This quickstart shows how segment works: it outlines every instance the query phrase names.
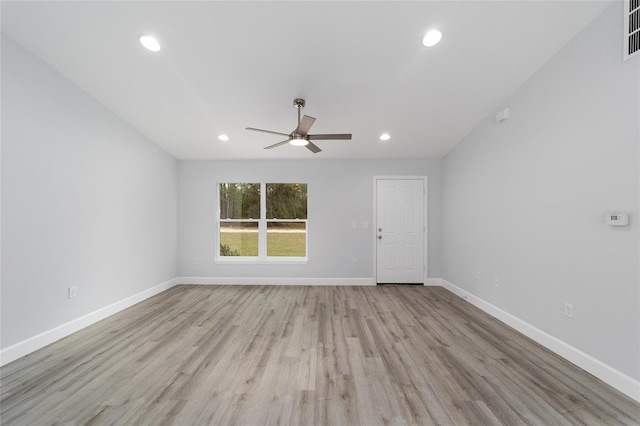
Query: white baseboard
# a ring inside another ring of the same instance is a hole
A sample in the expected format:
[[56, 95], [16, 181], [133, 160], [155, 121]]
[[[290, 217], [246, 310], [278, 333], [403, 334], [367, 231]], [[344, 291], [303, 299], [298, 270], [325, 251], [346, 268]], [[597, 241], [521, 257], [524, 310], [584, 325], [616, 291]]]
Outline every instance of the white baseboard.
[[425, 281], [424, 286], [441, 286], [442, 284], [442, 279], [438, 278], [427, 278]]
[[99, 321], [170, 288], [177, 284], [176, 278], [170, 280], [139, 293], [90, 313], [32, 337], [8, 347], [0, 351], [0, 365], [4, 365], [37, 350]]
[[362, 286], [375, 285], [372, 278], [282, 278], [260, 277], [177, 277], [177, 284], [223, 285], [302, 285], [325, 286]]
[[564, 358], [640, 403], [640, 382], [615, 369], [610, 366], [528, 323], [441, 278], [441, 285], [448, 290], [469, 302], [499, 320]]
[[[377, 285], [372, 278], [269, 278], [265, 277], [261, 278], [251, 277], [177, 277], [177, 284], [223, 285], [299, 285], [356, 286], [362, 286]], [[441, 286], [441, 278], [427, 278], [424, 284], [426, 286]]]

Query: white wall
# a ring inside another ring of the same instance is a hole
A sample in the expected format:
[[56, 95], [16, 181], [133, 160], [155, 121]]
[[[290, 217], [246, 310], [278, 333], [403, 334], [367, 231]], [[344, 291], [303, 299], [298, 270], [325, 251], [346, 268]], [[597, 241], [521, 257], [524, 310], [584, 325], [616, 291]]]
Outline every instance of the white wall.
[[[361, 160], [347, 160], [257, 161], [179, 161], [179, 275], [183, 277], [336, 278], [373, 278], [373, 176], [378, 175], [428, 175], [428, 251], [428, 276], [440, 277], [440, 160], [389, 160], [383, 161]], [[308, 182], [308, 232], [309, 260], [307, 264], [279, 265], [232, 265], [215, 263], [217, 198], [217, 182]], [[369, 229], [352, 229], [352, 221], [369, 222]], [[352, 258], [358, 258], [358, 265], [352, 265]], [[198, 259], [198, 264], [191, 263], [194, 257]]]
[[[622, 63], [621, 2], [615, 2], [500, 107], [511, 107], [511, 119], [497, 125], [490, 116], [444, 158], [442, 167], [443, 197], [443, 278], [451, 283], [585, 353], [633, 379], [640, 380], [640, 337], [639, 216], [632, 216], [630, 226], [615, 228], [604, 224], [604, 212], [609, 209], [637, 210], [639, 206], [640, 81], [640, 57]], [[574, 320], [563, 316], [564, 302], [574, 304]], [[481, 280], [475, 280], [475, 270], [480, 270]], [[500, 289], [494, 286], [494, 278], [500, 279]]]
[[[2, 41], [2, 206], [1, 345], [3, 349], [172, 279], [177, 275], [177, 161], [3, 34]], [[67, 286], [77, 286], [77, 299], [67, 299]]]

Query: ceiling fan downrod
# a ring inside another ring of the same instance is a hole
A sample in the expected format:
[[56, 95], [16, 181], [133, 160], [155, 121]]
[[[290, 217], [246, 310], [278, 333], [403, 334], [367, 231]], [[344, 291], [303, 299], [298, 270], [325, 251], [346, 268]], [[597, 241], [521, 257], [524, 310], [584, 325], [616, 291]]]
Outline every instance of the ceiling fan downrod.
[[301, 120], [300, 113], [301, 115], [301, 110], [305, 105], [305, 100], [301, 98], [295, 98], [293, 102], [294, 107], [297, 109], [298, 121], [298, 125], [300, 124]]

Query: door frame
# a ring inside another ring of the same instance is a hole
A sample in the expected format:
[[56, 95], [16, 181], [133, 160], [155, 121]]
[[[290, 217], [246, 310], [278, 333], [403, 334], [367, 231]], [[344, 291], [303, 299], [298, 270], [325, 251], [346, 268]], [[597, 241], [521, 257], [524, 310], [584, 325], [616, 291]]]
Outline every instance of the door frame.
[[377, 234], [377, 180], [423, 180], [423, 186], [424, 190], [423, 197], [423, 224], [424, 228], [423, 239], [423, 263], [424, 267], [423, 274], [423, 285], [427, 285], [428, 269], [428, 193], [428, 176], [422, 175], [377, 175], [373, 177], [373, 219], [372, 234], [373, 260], [373, 284], [377, 285]]

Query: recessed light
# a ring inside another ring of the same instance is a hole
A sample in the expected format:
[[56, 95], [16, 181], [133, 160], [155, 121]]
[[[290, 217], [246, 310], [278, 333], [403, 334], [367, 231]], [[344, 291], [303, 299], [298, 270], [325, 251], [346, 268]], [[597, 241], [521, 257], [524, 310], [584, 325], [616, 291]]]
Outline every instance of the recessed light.
[[442, 37], [442, 33], [440, 31], [436, 30], [430, 30], [425, 36], [423, 39], [423, 45], [426, 47], [430, 47], [434, 46], [439, 43]]
[[380, 137], [380, 140], [383, 141], [387, 141], [389, 140], [391, 136], [387, 133], [383, 133]]
[[223, 142], [229, 141], [229, 137], [225, 134], [220, 134], [218, 137], [218, 139], [221, 141], [225, 141]]
[[153, 52], [158, 52], [161, 48], [159, 43], [157, 39], [154, 37], [150, 35], [143, 35], [139, 37], [139, 39], [140, 43], [147, 49]]

